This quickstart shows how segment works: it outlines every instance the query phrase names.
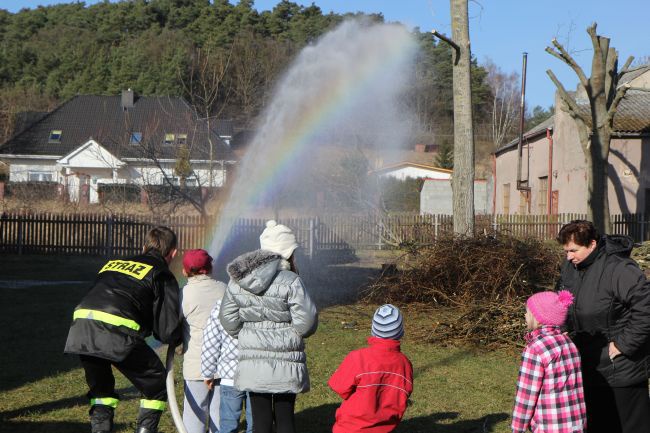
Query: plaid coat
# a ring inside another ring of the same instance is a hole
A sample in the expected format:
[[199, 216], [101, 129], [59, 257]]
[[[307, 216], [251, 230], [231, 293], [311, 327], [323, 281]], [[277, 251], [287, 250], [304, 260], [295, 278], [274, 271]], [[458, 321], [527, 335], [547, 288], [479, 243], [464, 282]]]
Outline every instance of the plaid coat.
[[219, 316], [221, 305], [221, 300], [218, 300], [209, 317], [203, 334], [203, 341], [201, 349], [201, 374], [203, 378], [221, 378], [220, 384], [230, 386], [234, 386], [234, 378], [238, 363], [238, 342], [225, 331], [220, 323]]
[[580, 359], [577, 348], [569, 338], [561, 332], [560, 327], [544, 325], [526, 335], [527, 344], [523, 352], [512, 418], [512, 430], [516, 433], [524, 432], [529, 429], [535, 433], [583, 433], [586, 429], [586, 417]]

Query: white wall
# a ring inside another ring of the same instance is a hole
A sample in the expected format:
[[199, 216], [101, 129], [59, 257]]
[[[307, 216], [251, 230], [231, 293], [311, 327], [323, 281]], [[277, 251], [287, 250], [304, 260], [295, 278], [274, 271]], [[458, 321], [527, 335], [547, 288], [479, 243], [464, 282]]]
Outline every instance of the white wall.
[[[420, 214], [432, 214], [453, 215], [453, 199], [451, 182], [446, 180], [435, 180], [429, 179], [424, 182], [420, 195]], [[491, 212], [491, 182], [483, 180], [474, 180], [474, 205], [476, 214], [486, 214]]]
[[[139, 185], [161, 185], [165, 183], [165, 177], [159, 168], [154, 166], [131, 166], [129, 177], [132, 182]], [[221, 165], [219, 163], [213, 170], [213, 187], [222, 187], [225, 182], [226, 171], [221, 169]], [[210, 170], [206, 167], [201, 169], [195, 165], [194, 171], [198, 179], [198, 186], [208, 186], [210, 175], [209, 177]], [[169, 164], [162, 167], [167, 177], [171, 178], [178, 177], [174, 171], [174, 166]]]
[[86, 168], [90, 167], [95, 168], [117, 168], [120, 163], [121, 162], [109, 152], [92, 139], [91, 141], [83, 145], [81, 149], [71, 156], [65, 157], [61, 160], [64, 165], [71, 167], [75, 167]]
[[58, 182], [60, 181], [60, 177], [57, 171], [56, 160], [39, 160], [17, 159], [12, 159], [8, 161], [9, 166], [10, 181], [15, 182], [20, 182], [29, 181], [29, 176], [31, 172], [33, 174], [38, 173], [47, 173], [51, 175], [51, 180]]
[[[30, 174], [40, 176], [34, 180], [49, 180], [67, 185], [71, 201], [79, 201], [79, 185], [88, 182], [90, 186], [90, 203], [98, 202], [98, 188], [100, 184], [125, 183], [132, 183], [138, 185], [165, 185], [164, 177], [159, 167], [151, 165], [147, 166], [137, 162], [131, 162], [127, 165], [118, 169], [114, 178], [112, 166], [116, 166], [116, 161], [100, 147], [93, 147], [66, 160], [68, 166], [60, 167], [55, 159], [49, 160], [27, 159], [9, 159], [10, 182], [22, 182], [30, 180]], [[193, 186], [208, 186], [210, 169], [207, 164], [194, 164], [197, 181]], [[226, 176], [226, 168], [222, 169], [222, 165], [216, 162], [213, 168], [213, 187], [224, 187]], [[173, 163], [165, 163], [162, 168], [168, 177], [172, 178], [176, 177]]]

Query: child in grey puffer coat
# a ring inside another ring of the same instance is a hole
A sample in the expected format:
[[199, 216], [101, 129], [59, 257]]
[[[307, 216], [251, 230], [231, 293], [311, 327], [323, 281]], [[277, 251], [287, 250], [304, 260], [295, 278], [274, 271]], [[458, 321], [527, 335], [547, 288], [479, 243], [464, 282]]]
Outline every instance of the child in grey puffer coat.
[[310, 386], [303, 339], [314, 333], [317, 327], [317, 310], [296, 271], [293, 254], [298, 245], [290, 228], [270, 220], [260, 238], [262, 249], [242, 255], [229, 264], [227, 269], [231, 279], [221, 305], [220, 320], [223, 327], [228, 333], [239, 340], [239, 362], [234, 384], [237, 389], [249, 392], [253, 415], [253, 423], [256, 432], [271, 432], [275, 422], [277, 433], [291, 433], [295, 432], [293, 416], [296, 394], [308, 391]]

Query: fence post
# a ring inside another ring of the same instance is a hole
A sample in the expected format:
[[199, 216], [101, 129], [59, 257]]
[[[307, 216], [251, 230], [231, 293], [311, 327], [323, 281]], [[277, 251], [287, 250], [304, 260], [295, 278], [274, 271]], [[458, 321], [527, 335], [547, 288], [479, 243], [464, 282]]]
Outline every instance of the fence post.
[[23, 229], [24, 229], [23, 224], [23, 215], [19, 214], [17, 217], [18, 228], [17, 233], [17, 249], [18, 255], [22, 255], [23, 245], [23, 234], [24, 236]]
[[113, 256], [113, 216], [111, 213], [106, 220], [106, 232], [105, 255], [109, 257]]
[[439, 215], [435, 213], [434, 218], [434, 240], [437, 240], [438, 238], [439, 219]]
[[640, 218], [640, 241], [642, 244], [645, 240], [645, 215], [641, 213]]
[[309, 257], [313, 262], [314, 254], [314, 247], [315, 227], [314, 218], [310, 218], [309, 221], [309, 234], [308, 243]]

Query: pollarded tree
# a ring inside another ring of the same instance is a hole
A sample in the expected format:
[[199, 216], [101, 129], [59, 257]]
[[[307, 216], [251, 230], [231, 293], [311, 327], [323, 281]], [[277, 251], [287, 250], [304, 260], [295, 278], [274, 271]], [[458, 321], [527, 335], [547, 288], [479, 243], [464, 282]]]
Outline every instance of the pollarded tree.
[[610, 44], [610, 39], [596, 34], [596, 22], [586, 29], [593, 44], [593, 54], [591, 68], [591, 76], [587, 77], [584, 71], [565, 48], [556, 39], [552, 40], [553, 47], [547, 47], [546, 51], [561, 60], [573, 69], [586, 93], [590, 107], [586, 109], [577, 104], [576, 97], [568, 92], [549, 68], [547, 73], [556, 86], [563, 105], [562, 109], [568, 113], [576, 123], [581, 145], [585, 156], [588, 184], [588, 217], [602, 233], [610, 232], [611, 227], [610, 222], [607, 181], [608, 177], [608, 159], [614, 120], [619, 104], [630, 87], [628, 83], [619, 87], [619, 80], [627, 71], [633, 60], [631, 55], [619, 72], [618, 67], [618, 53]]

